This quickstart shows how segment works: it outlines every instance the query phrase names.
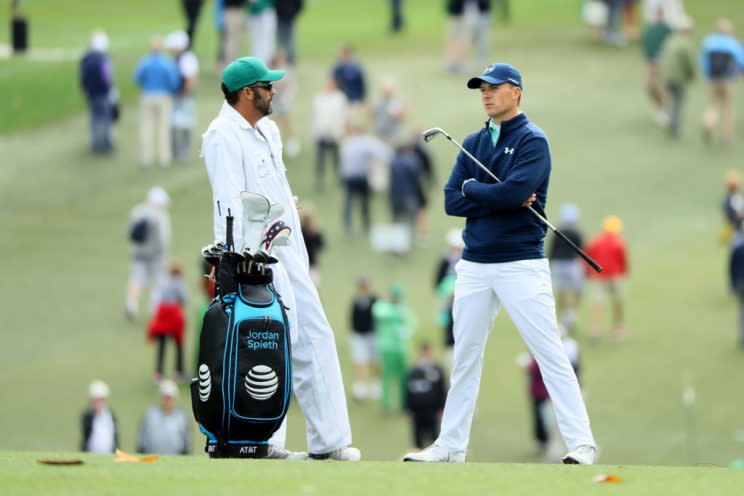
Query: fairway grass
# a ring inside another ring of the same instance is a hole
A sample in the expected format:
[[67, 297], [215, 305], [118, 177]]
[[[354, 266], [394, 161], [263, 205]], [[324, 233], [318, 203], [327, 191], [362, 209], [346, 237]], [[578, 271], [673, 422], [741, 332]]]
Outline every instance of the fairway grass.
[[[248, 494], [268, 496], [298, 495], [353, 496], [515, 495], [581, 496], [589, 495], [658, 496], [736, 495], [744, 485], [744, 470], [708, 467], [605, 466], [581, 466], [475, 463], [459, 464], [414, 464], [398, 462], [361, 462], [357, 463], [249, 460], [210, 460], [206, 456], [178, 457], [163, 457], [153, 463], [116, 463], [113, 456], [95, 455], [0, 452], [0, 493], [6, 496], [53, 494], [57, 496], [90, 496], [123, 494], [201, 496]], [[82, 458], [83, 466], [52, 466], [37, 464], [37, 458]], [[618, 475], [622, 480], [618, 483], [597, 483], [592, 480], [599, 474]]]

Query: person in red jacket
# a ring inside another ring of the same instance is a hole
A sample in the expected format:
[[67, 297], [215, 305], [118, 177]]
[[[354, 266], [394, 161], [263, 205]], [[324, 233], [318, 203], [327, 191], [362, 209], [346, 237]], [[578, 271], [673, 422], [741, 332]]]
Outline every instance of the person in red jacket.
[[586, 253], [604, 268], [602, 272], [596, 273], [587, 266], [587, 272], [592, 288], [593, 298], [590, 319], [590, 337], [594, 340], [598, 340], [601, 336], [603, 310], [605, 302], [610, 299], [612, 303], [613, 317], [613, 330], [615, 339], [623, 339], [626, 335], [624, 320], [623, 290], [625, 278], [628, 272], [627, 248], [625, 242], [620, 235], [623, 224], [619, 217], [613, 215], [605, 218], [603, 222], [603, 232], [590, 241], [586, 248]]

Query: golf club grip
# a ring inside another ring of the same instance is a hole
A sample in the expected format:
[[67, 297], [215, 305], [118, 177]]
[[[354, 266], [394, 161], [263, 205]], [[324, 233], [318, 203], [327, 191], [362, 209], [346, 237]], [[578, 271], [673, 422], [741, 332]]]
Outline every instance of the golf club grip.
[[228, 214], [226, 218], [226, 251], [234, 251], [233, 230], [233, 221], [234, 219], [230, 212], [228, 208]]
[[591, 258], [580, 248], [576, 245], [558, 229], [554, 229], [554, 234], [564, 241], [580, 256], [591, 266], [593, 267], [595, 271], [599, 273], [604, 269]]

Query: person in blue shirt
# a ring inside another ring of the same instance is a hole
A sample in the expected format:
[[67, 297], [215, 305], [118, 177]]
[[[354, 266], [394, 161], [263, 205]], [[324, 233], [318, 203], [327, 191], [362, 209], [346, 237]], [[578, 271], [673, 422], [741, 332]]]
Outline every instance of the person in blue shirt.
[[180, 88], [180, 77], [178, 68], [174, 60], [163, 52], [163, 44], [161, 38], [157, 38], [152, 41], [150, 53], [141, 59], [135, 71], [134, 82], [141, 88], [140, 121], [140, 160], [143, 167], [151, 166], [153, 159], [153, 139], [156, 132], [158, 136], [158, 159], [161, 166], [168, 166], [172, 159], [172, 150], [170, 132], [170, 121], [173, 105], [173, 98]]
[[332, 74], [342, 92], [346, 95], [348, 100], [351, 105], [362, 104], [366, 101], [366, 86], [364, 74], [361, 66], [357, 60], [353, 58], [353, 50], [350, 44], [344, 44], [341, 48], [339, 55], [338, 61], [333, 70]]
[[482, 128], [465, 139], [463, 146], [503, 182], [497, 182], [464, 153], [459, 153], [445, 188], [445, 210], [448, 215], [466, 218], [462, 259], [457, 263], [453, 310], [454, 355], [451, 384], [443, 414], [440, 435], [433, 445], [423, 451], [406, 455], [404, 461], [435, 462], [464, 462], [478, 393], [486, 341], [496, 316], [503, 305], [538, 364], [553, 402], [560, 431], [570, 451], [562, 460], [569, 464], [593, 464], [596, 458], [596, 446], [577, 379], [563, 348], [557, 321], [549, 266], [542, 246], [546, 228], [526, 207], [530, 206], [544, 217], [551, 166], [551, 157], [546, 134], [519, 109], [523, 87], [521, 74], [511, 65], [500, 63], [488, 67], [482, 75], [470, 79], [466, 86], [480, 91], [482, 107], [489, 118]]
[[111, 60], [108, 54], [109, 39], [104, 31], [96, 31], [91, 35], [90, 49], [81, 60], [79, 69], [80, 73], [80, 86], [86, 98], [90, 113], [91, 151], [95, 154], [107, 154], [112, 152], [114, 148], [110, 132], [113, 119], [113, 107], [111, 97], [114, 84]]
[[711, 143], [713, 136], [713, 132], [720, 122], [720, 133], [722, 141], [726, 143], [732, 143], [734, 134], [733, 99], [734, 83], [744, 69], [744, 47], [733, 35], [733, 26], [730, 20], [722, 18], [717, 21], [717, 31], [707, 36], [702, 43], [700, 58], [701, 73], [708, 81], [710, 90], [708, 101], [703, 114], [703, 138], [706, 143]]

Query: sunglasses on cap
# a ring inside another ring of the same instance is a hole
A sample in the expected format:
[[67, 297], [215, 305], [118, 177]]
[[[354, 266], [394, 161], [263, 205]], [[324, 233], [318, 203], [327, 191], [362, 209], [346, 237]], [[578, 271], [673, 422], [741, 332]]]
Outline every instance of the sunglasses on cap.
[[270, 91], [273, 89], [273, 82], [260, 81], [246, 87], [253, 88], [262, 88], [267, 90]]

